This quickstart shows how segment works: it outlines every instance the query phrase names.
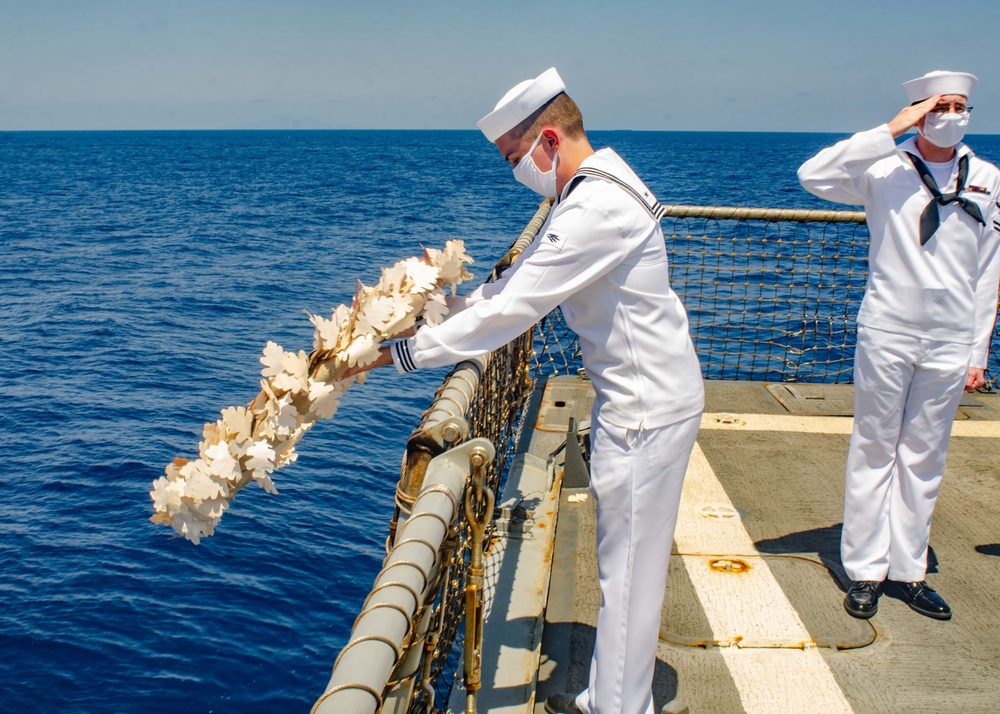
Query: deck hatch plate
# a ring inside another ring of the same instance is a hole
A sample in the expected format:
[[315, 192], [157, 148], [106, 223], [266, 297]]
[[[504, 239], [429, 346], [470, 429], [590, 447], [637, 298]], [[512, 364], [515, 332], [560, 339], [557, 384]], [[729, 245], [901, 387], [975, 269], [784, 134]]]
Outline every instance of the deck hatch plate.
[[[772, 383], [764, 385], [766, 390], [788, 413], [803, 416], [853, 416], [854, 408], [854, 394], [853, 385], [830, 384]], [[970, 417], [963, 409], [982, 407], [982, 403], [970, 395], [963, 395], [955, 420], [966, 420]]]
[[587, 380], [572, 376], [560, 376], [548, 380], [545, 387], [534, 428], [540, 431], [565, 433], [568, 429], [569, 418], [573, 417], [579, 423], [590, 418], [593, 401], [593, 385]]
[[853, 387], [848, 385], [810, 384], [795, 384], [781, 383], [779, 384], [767, 384], [765, 388], [789, 413], [806, 416], [853, 416]]

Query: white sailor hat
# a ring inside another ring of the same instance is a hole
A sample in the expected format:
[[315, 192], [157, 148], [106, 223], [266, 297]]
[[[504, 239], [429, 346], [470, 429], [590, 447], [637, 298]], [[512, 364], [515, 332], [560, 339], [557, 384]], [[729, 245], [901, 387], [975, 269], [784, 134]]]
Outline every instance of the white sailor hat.
[[935, 95], [956, 94], [969, 97], [972, 90], [978, 83], [978, 79], [974, 74], [940, 70], [936, 70], [904, 83], [903, 87], [911, 103], [921, 101]]
[[565, 90], [565, 85], [555, 68], [550, 68], [537, 77], [519, 83], [504, 95], [496, 105], [493, 111], [477, 122], [477, 126], [490, 142], [494, 142], [501, 136], [512, 129], [553, 98]]

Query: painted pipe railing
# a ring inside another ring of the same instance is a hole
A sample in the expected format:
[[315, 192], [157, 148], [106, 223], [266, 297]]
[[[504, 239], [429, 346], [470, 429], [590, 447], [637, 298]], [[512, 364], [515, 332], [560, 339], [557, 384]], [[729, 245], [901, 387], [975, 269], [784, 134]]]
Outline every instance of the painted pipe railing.
[[664, 216], [676, 218], [706, 218], [726, 220], [754, 220], [775, 222], [784, 221], [790, 222], [865, 223], [865, 212], [853, 211], [792, 209], [710, 206], [664, 205]]
[[475, 466], [492, 460], [495, 454], [492, 444], [487, 439], [472, 439], [433, 459], [428, 467], [423, 487], [405, 524], [401, 527], [398, 540], [391, 550], [370, 594], [355, 622], [349, 641], [338, 657], [325, 691], [312, 708], [313, 714], [372, 714], [382, 709], [384, 692], [397, 665], [401, 661], [414, 633], [415, 621], [429, 591], [433, 590], [441, 564], [439, 554], [455, 518], [463, 510], [463, 495]]

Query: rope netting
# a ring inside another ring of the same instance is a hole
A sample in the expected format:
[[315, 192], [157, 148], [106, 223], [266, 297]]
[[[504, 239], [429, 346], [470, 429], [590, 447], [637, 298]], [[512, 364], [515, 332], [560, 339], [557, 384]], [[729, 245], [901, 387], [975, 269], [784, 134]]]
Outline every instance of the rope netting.
[[851, 380], [857, 311], [867, 277], [868, 232], [864, 223], [817, 223], [704, 218], [670, 218], [663, 221], [670, 261], [671, 285], [687, 309], [691, 333], [706, 378], [766, 381], [819, 382], [846, 382]]
[[[869, 236], [863, 213], [848, 212], [670, 206], [662, 224], [668, 247], [671, 285], [687, 309], [692, 336], [706, 379], [843, 383], [852, 381], [856, 331], [856, 319], [867, 278], [867, 256]], [[1000, 335], [995, 328], [987, 368], [988, 389], [996, 382], [1000, 357]]]

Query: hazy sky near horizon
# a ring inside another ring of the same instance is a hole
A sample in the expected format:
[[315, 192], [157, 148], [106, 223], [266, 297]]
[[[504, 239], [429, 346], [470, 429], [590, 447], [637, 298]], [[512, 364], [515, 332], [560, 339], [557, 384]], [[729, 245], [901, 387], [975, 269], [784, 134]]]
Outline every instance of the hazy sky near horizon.
[[906, 102], [900, 83], [936, 68], [969, 71], [980, 76], [969, 133], [1000, 133], [1000, 54], [996, 42], [996, 0], [969, 0], [958, 5], [925, 0], [843, 1], [779, 0], [694, 2], [603, 0], [567, 2], [399, 0], [344, 2], [337, 0], [160, 0], [0, 0], [0, 130], [333, 128], [470, 129], [512, 85], [556, 65], [591, 129], [854, 132], [888, 121]]

